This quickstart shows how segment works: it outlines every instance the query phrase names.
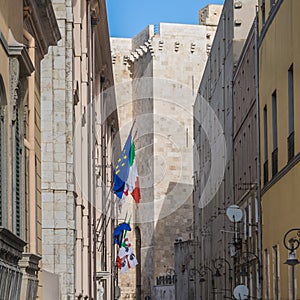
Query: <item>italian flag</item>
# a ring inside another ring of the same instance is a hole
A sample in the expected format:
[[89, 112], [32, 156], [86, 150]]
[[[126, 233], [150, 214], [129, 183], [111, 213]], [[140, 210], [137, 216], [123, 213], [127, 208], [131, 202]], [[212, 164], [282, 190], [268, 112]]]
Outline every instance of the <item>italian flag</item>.
[[131, 144], [129, 160], [129, 171], [127, 180], [125, 183], [125, 188], [124, 193], [127, 197], [129, 191], [137, 204], [140, 202], [141, 197], [140, 192], [139, 181], [136, 163], [135, 154], [135, 146], [133, 141]]

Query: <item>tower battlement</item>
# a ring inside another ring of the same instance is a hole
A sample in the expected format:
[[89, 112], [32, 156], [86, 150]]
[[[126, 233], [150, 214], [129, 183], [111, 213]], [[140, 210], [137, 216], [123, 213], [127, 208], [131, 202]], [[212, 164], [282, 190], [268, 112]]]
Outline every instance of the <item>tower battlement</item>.
[[121, 39], [115, 38], [111, 39], [112, 43], [112, 63], [116, 64], [120, 63], [126, 65], [131, 64], [145, 56], [150, 54], [153, 58], [167, 52], [170, 56], [175, 53], [189, 55], [206, 52], [207, 56], [209, 54], [211, 47], [215, 30], [215, 27], [203, 25], [171, 24], [173, 23], [160, 23], [158, 33], [154, 35], [154, 26], [152, 25], [148, 27], [135, 37], [131, 39]]

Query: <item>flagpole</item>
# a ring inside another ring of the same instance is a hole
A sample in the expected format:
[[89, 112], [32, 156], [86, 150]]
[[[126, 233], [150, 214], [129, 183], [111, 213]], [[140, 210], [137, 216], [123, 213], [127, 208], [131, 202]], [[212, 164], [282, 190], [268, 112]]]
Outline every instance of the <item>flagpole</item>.
[[133, 122], [132, 127], [131, 125], [130, 133], [132, 133], [133, 128], [136, 122], [136, 119], [134, 119]]
[[[126, 229], [123, 235], [123, 241], [122, 245], [125, 244], [126, 234], [127, 236], [127, 231]], [[130, 225], [131, 215], [130, 216], [128, 222], [129, 226]]]

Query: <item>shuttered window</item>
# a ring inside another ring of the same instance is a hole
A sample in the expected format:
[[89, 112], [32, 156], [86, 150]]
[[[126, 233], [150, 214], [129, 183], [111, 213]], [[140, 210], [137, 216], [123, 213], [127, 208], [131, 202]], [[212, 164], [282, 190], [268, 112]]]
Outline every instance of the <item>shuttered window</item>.
[[5, 181], [5, 178], [3, 174], [5, 174], [5, 161], [7, 161], [8, 160], [3, 157], [5, 152], [5, 125], [4, 117], [5, 107], [7, 103], [5, 88], [3, 79], [0, 73], [0, 128], [0, 226], [4, 226], [5, 219], [6, 206], [4, 194], [5, 190], [3, 181]]
[[16, 233], [19, 237], [20, 236], [21, 218], [20, 209], [21, 209], [20, 205], [20, 201], [21, 197], [20, 192], [21, 192], [20, 188], [21, 173], [20, 175], [21, 169], [20, 171], [21, 161], [21, 148], [20, 144], [19, 127], [19, 115], [18, 106], [16, 109], [16, 113], [15, 134], [15, 151], [16, 155], [15, 168], [15, 177], [16, 183], [15, 187], [16, 193], [15, 210], [16, 214]]
[[4, 225], [2, 223], [2, 120], [0, 120], [0, 226]]

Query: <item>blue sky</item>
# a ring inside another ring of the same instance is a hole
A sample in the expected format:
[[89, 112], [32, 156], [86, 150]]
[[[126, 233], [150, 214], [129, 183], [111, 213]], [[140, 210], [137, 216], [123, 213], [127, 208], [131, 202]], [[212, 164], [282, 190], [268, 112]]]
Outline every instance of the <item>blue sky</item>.
[[198, 24], [198, 10], [206, 5], [210, 3], [219, 4], [223, 4], [224, 0], [154, 0], [150, 1], [140, 0], [107, 0], [107, 6], [109, 25], [110, 35], [113, 37], [132, 37], [138, 33], [149, 24], [158, 24], [164, 22], [194, 24]]

